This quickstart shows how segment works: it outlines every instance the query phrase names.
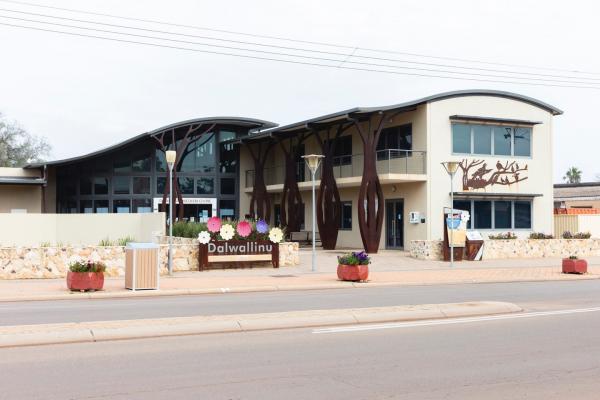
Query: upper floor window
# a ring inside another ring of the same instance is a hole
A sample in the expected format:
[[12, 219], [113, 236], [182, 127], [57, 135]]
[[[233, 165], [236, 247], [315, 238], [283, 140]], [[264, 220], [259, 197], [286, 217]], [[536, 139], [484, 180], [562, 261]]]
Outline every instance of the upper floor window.
[[527, 157], [531, 156], [531, 128], [525, 127], [473, 124], [452, 123], [452, 153], [465, 154], [490, 155], [509, 156], [523, 156]]
[[348, 135], [347, 136], [343, 136], [336, 139], [335, 143], [333, 164], [336, 166], [344, 165], [348, 165], [352, 163], [352, 136]]

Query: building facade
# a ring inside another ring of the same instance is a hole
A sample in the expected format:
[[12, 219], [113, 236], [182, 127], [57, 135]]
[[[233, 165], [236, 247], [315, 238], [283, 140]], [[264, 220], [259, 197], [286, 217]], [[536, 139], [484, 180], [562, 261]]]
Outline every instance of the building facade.
[[440, 162], [457, 161], [460, 167], [454, 181], [454, 207], [470, 212], [469, 227], [485, 234], [510, 231], [523, 235], [536, 231], [552, 233], [553, 227], [552, 143], [553, 117], [562, 111], [540, 101], [512, 93], [482, 90], [445, 93], [387, 107], [354, 108], [284, 126], [258, 120], [235, 118], [198, 119], [160, 128], [108, 149], [78, 158], [28, 166], [27, 170], [39, 170], [44, 181], [45, 211], [63, 213], [151, 212], [165, 209], [169, 181], [164, 156], [165, 149], [176, 149], [178, 153], [174, 190], [178, 199], [177, 218], [199, 221], [215, 215], [227, 218], [260, 218], [288, 227], [288, 231], [311, 230], [311, 175], [301, 156], [309, 154], [325, 155], [316, 176], [318, 229], [324, 248], [404, 249], [413, 240], [440, 240], [443, 235], [443, 209], [450, 206], [450, 179]]

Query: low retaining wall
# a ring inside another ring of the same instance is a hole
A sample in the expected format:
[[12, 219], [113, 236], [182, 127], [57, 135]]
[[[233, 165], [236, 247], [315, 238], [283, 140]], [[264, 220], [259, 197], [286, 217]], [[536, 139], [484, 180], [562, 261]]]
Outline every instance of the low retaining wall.
[[[61, 278], [66, 276], [69, 261], [75, 257], [81, 257], [105, 263], [107, 267], [106, 276], [113, 277], [124, 276], [125, 258], [125, 246], [66, 246], [64, 247], [0, 247], [0, 279], [27, 279], [50, 278]], [[198, 242], [192, 239], [174, 238], [173, 253], [173, 270], [178, 271], [198, 270]], [[291, 266], [299, 264], [298, 243], [280, 243], [280, 266]], [[162, 242], [164, 238], [160, 238], [159, 258], [162, 275], [167, 274], [168, 245]]]
[[[554, 257], [567, 257], [573, 255], [580, 257], [593, 256], [600, 256], [600, 239], [514, 239], [510, 240], [486, 240], [484, 244], [483, 259], [535, 258]], [[409, 251], [411, 257], [424, 260], [442, 260], [442, 241], [427, 241], [419, 240], [410, 242]]]

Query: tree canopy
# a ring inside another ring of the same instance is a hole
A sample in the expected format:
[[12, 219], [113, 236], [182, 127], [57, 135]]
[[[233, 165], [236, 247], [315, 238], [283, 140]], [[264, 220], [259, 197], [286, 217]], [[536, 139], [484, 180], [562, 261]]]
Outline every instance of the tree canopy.
[[568, 183], [572, 184], [581, 183], [582, 171], [580, 170], [576, 167], [572, 167], [567, 170], [567, 171], [564, 177], [562, 178]]
[[27, 164], [42, 161], [50, 154], [51, 147], [45, 138], [31, 134], [15, 122], [9, 121], [0, 113], [0, 167], [21, 167]]

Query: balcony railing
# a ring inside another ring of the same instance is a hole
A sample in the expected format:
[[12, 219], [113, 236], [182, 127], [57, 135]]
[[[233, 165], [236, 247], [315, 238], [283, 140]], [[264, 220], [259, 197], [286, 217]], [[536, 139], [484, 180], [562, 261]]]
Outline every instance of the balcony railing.
[[[380, 150], [376, 152], [377, 165], [376, 164], [378, 174], [426, 174], [426, 152], [420, 151], [389, 149], [385, 150]], [[363, 170], [363, 154], [347, 155], [333, 158], [333, 169], [335, 179], [362, 176]], [[264, 177], [266, 186], [284, 183], [285, 175], [285, 169], [283, 165], [264, 168]], [[310, 171], [303, 161], [297, 163], [296, 170], [296, 177], [298, 182], [309, 182], [311, 178]], [[245, 173], [245, 187], [249, 188], [254, 186], [254, 170], [247, 170]], [[316, 176], [317, 181], [321, 176], [321, 168], [318, 169]]]

